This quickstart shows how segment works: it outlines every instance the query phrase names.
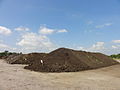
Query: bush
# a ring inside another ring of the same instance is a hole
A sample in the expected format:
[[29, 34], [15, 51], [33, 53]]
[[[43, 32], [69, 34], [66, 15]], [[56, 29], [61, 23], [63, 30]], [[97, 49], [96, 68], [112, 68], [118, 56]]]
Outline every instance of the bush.
[[110, 56], [111, 58], [120, 59], [120, 54], [114, 54]]
[[0, 58], [9, 56], [10, 55], [15, 55], [20, 53], [18, 53], [6, 51], [0, 53]]

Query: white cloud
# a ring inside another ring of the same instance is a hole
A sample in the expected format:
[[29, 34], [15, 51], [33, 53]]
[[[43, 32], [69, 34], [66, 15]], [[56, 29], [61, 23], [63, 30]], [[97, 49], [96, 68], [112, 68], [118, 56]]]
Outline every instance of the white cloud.
[[[61, 29], [55, 30], [57, 29], [51, 29], [44, 26], [41, 26], [39, 32], [40, 33], [36, 33], [30, 32], [22, 33], [22, 36], [19, 38], [17, 43], [15, 44], [20, 47], [18, 48], [20, 49], [24, 52], [26, 53], [27, 52], [31, 52], [38, 51], [36, 52], [43, 51], [50, 51], [56, 48], [56, 44], [55, 46], [51, 41], [46, 35], [56, 33], [63, 33], [68, 31], [65, 29]], [[19, 28], [18, 29], [19, 31]]]
[[8, 46], [6, 44], [0, 43], [0, 48], [8, 48]]
[[110, 45], [110, 44], [107, 46], [105, 46], [105, 42], [96, 42], [96, 43], [92, 45], [92, 46], [87, 48], [85, 47], [78, 47], [75, 49], [80, 50], [92, 52], [99, 52], [109, 55], [113, 54], [117, 54], [120, 53], [120, 45], [116, 44], [118, 45]]
[[103, 25], [97, 25], [96, 28], [98, 29], [99, 28], [103, 28], [105, 26]]
[[[22, 32], [21, 31], [24, 33], [17, 33], [16, 40], [17, 41], [15, 45], [14, 46], [15, 48], [10, 47], [10, 46], [2, 43], [4, 42], [0, 40], [0, 50], [2, 51], [7, 50], [12, 51], [23, 52], [27, 53], [28, 52], [35, 52], [44, 51], [42, 52], [50, 51], [56, 48], [56, 45], [45, 35], [56, 33], [56, 34], [58, 33], [62, 33], [69, 32], [65, 29], [52, 29], [45, 27], [40, 27], [39, 33], [37, 33], [39, 32], [35, 33], [29, 31], [30, 29], [26, 27], [19, 27], [14, 29], [17, 31], [18, 31]], [[0, 26], [0, 34], [4, 35], [8, 35], [12, 33], [11, 30], [5, 27]], [[16, 33], [15, 31], [14, 34]], [[12, 43], [14, 43], [13, 41]], [[28, 31], [30, 32], [27, 32]]]
[[120, 53], [120, 45], [112, 45], [108, 52], [108, 53], [112, 54], [116, 54]]
[[105, 26], [110, 26], [114, 24], [111, 23], [106, 23]]
[[61, 30], [56, 31], [59, 33], [69, 32], [65, 29], [61, 29]]
[[46, 27], [40, 27], [39, 33], [42, 34], [51, 34], [55, 32], [55, 30], [54, 29], [50, 29]]
[[112, 45], [113, 50], [114, 49], [117, 49], [118, 47], [114, 45]]
[[20, 46], [21, 46], [23, 50], [24, 51], [28, 52], [33, 51], [31, 52], [36, 51], [45, 51], [52, 50], [55, 46], [49, 39], [47, 36], [41, 35], [34, 33], [30, 32], [32, 33], [27, 33], [23, 35], [22, 36], [21, 40], [16, 44]]
[[120, 45], [112, 45], [112, 48], [115, 49], [120, 49]]
[[104, 43], [105, 44], [104, 42], [96, 42], [96, 43], [92, 45], [92, 46], [88, 48], [82, 47], [77, 47], [78, 50], [88, 51], [93, 52], [103, 52], [105, 49]]
[[20, 27], [15, 28], [16, 31], [29, 31], [30, 29], [29, 28], [20, 26]]
[[93, 46], [88, 49], [90, 51], [100, 52], [106, 54], [110, 54], [108, 55], [120, 53], [120, 45], [116, 44], [118, 45], [109, 45], [105, 47], [105, 43], [103, 42], [97, 42], [97, 43], [93, 45]]
[[80, 50], [87, 51], [86, 48], [79, 46], [81, 47], [77, 47], [76, 50]]
[[2, 43], [0, 43], [0, 52], [7, 50], [10, 51], [14, 51], [16, 49], [14, 48], [13, 48], [6, 44]]
[[3, 35], [10, 35], [12, 33], [11, 30], [6, 27], [0, 26], [0, 34]]
[[51, 29], [44, 26], [45, 27], [41, 26], [39, 32], [39, 33], [44, 35], [56, 33], [62, 33], [69, 32], [65, 29]]
[[120, 40], [114, 40], [111, 42], [116, 43], [120, 43]]
[[103, 28], [109, 26], [113, 25], [111, 24], [113, 23], [106, 23], [102, 25], [98, 25], [94, 27], [98, 29]]
[[96, 51], [105, 49], [104, 44], [106, 43], [102, 42], [97, 42], [95, 45], [94, 43], [90, 49], [91, 50]]
[[93, 21], [88, 21], [87, 24], [89, 25], [93, 24]]

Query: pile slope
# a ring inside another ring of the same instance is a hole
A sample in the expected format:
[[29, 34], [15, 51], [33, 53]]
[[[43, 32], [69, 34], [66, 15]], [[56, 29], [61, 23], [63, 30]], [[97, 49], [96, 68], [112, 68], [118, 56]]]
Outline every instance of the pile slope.
[[[93, 53], [81, 51], [72, 50], [72, 49], [61, 48], [59, 49], [58, 49], [47, 54], [46, 56], [42, 57], [41, 60], [38, 60], [34, 61], [33, 63], [28, 66], [25, 67], [25, 69], [28, 69], [36, 71], [45, 72], [73, 72], [85, 70], [94, 69], [102, 67], [110, 66], [116, 64], [117, 64], [119, 63], [115, 61], [111, 58], [103, 54], [99, 53]], [[41, 61], [42, 59], [43, 63], [41, 63]]]
[[36, 60], [40, 60], [47, 54], [43, 53], [28, 53], [30, 54], [26, 54], [12, 55], [8, 56], [6, 60], [8, 62], [6, 63], [15, 64], [30, 64], [36, 61]]

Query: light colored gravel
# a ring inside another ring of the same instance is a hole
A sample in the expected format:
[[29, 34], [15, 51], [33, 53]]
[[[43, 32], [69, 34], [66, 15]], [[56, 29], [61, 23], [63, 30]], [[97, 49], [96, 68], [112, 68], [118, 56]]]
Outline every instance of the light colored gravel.
[[120, 59], [115, 59], [116, 61], [120, 63]]
[[0, 90], [120, 90], [120, 65], [114, 65], [109, 67], [93, 70], [79, 72], [67, 73], [43, 73], [31, 71], [23, 69], [24, 65], [11, 65], [6, 63], [5, 61], [1, 60], [0, 61]]

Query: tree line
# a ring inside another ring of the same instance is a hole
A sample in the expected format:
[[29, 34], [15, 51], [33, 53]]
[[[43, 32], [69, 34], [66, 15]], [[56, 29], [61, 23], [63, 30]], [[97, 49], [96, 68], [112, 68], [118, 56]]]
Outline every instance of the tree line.
[[120, 54], [114, 54], [112, 55], [109, 56], [116, 59], [120, 59]]
[[0, 57], [6, 57], [4, 56], [14, 55], [21, 54], [23, 53], [18, 53], [14, 52], [4, 51], [5, 52], [0, 52]]

